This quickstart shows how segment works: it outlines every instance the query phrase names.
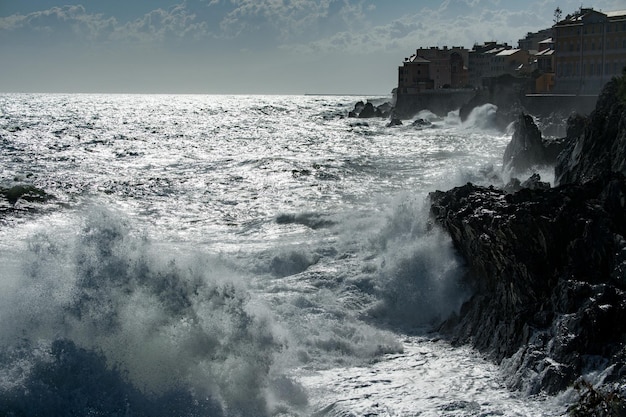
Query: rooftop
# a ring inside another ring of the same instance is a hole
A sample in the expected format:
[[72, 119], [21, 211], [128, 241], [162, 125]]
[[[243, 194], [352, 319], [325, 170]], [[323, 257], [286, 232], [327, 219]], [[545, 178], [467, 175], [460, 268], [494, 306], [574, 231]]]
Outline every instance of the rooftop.
[[497, 56], [507, 56], [512, 55], [520, 51], [520, 49], [511, 49], [507, 50], [504, 50], [498, 53]]

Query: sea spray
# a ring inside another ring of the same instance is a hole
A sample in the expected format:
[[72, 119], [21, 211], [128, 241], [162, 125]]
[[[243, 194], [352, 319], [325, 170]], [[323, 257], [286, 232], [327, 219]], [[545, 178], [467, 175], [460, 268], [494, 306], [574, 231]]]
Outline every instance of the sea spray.
[[402, 327], [406, 331], [416, 326], [420, 327], [433, 325], [457, 312], [470, 294], [469, 288], [463, 285], [461, 279], [464, 272], [463, 264], [455, 252], [450, 239], [438, 228], [431, 226], [428, 215], [428, 203], [424, 195], [407, 195], [402, 196], [387, 219], [387, 223], [374, 242], [380, 246], [380, 255], [381, 263], [376, 284], [379, 300], [369, 313], [375, 318]]
[[[4, 414], [31, 415], [37, 410], [47, 410], [47, 415], [87, 414], [91, 412], [113, 415], [127, 413], [131, 415], [196, 415], [211, 410], [210, 415], [262, 416], [269, 413], [267, 401], [273, 379], [280, 381], [284, 392], [285, 378], [270, 377], [275, 356], [285, 347], [280, 331], [267, 312], [255, 302], [241, 280], [215, 259], [203, 259], [196, 256], [172, 258], [152, 247], [147, 239], [133, 236], [127, 223], [112, 212], [95, 209], [88, 216], [72, 242], [56, 242], [54, 231], [33, 235], [14, 293], [2, 295], [9, 302], [2, 305], [3, 324], [0, 351], [1, 396], [0, 409]], [[172, 402], [190, 404], [172, 409], [164, 406]], [[272, 398], [283, 398], [273, 393]]]

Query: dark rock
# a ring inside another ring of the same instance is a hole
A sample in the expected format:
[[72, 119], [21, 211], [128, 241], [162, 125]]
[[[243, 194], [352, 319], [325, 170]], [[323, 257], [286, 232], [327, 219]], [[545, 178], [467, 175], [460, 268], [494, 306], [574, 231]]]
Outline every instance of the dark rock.
[[358, 117], [360, 113], [363, 109], [365, 106], [364, 102], [362, 101], [358, 101], [355, 105], [353, 110], [348, 113], [348, 117], [354, 118]]
[[590, 116], [588, 121], [580, 121], [571, 129], [581, 131], [577, 139], [569, 143], [566, 149], [560, 155], [555, 169], [556, 183], [562, 184], [587, 181], [595, 177], [605, 175], [610, 172], [621, 172], [626, 174], [626, 115], [625, 104], [616, 96], [620, 83], [626, 83], [623, 76], [621, 79], [612, 79], [605, 87], [597, 102], [596, 108]]
[[359, 101], [355, 105], [353, 110], [348, 113], [348, 117], [355, 118], [370, 118], [377, 117], [386, 118], [390, 116], [393, 109], [391, 103], [387, 102], [381, 104], [376, 107], [372, 102], [368, 102]]
[[366, 122], [353, 122], [355, 123], [350, 123], [349, 127], [369, 127], [369, 124]]
[[620, 364], [626, 330], [626, 277], [623, 265], [626, 231], [624, 219], [624, 199], [620, 197], [626, 188], [626, 180], [622, 174], [612, 174], [581, 184], [573, 184], [556, 188], [525, 188], [511, 195], [494, 188], [479, 187], [469, 184], [449, 191], [431, 193], [431, 212], [436, 221], [449, 232], [456, 247], [468, 263], [470, 281], [476, 289], [476, 295], [463, 306], [460, 316], [451, 320], [443, 327], [455, 343], [469, 343], [488, 353], [498, 362], [505, 361], [511, 372], [509, 385], [532, 392], [540, 390], [553, 393], [564, 389], [581, 375], [584, 369], [602, 362], [605, 368]]
[[359, 118], [366, 118], [379, 117], [374, 106], [371, 102], [369, 102], [365, 104], [365, 105], [358, 115]]
[[30, 184], [18, 184], [8, 187], [4, 187], [0, 186], [0, 196], [5, 198], [10, 204], [15, 205], [20, 200], [28, 202], [44, 202], [54, 197], [45, 192], [45, 191]]
[[507, 146], [504, 153], [503, 162], [503, 166], [513, 172], [523, 172], [534, 166], [541, 165], [545, 165], [547, 161], [541, 133], [534, 122], [532, 116], [521, 113], [515, 123], [515, 130], [511, 141]]
[[386, 118], [390, 116], [393, 109], [391, 103], [387, 102], [384, 103], [376, 107], [376, 112], [377, 116], [382, 118]]
[[539, 174], [535, 173], [525, 181], [521, 183], [521, 188], [527, 188], [533, 190], [539, 190], [537, 189], [543, 190], [551, 188], [549, 182], [542, 182]]
[[429, 121], [421, 118], [418, 118], [412, 122], [412, 126], [419, 127], [429, 126], [433, 124]]
[[396, 118], [394, 118], [385, 126], [387, 127], [400, 126], [403, 124], [401, 120]]

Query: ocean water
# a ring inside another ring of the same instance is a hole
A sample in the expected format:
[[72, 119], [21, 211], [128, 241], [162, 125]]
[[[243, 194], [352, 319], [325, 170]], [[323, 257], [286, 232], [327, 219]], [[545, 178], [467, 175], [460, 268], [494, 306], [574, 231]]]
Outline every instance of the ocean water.
[[463, 283], [464, 265], [447, 236], [429, 220], [427, 192], [472, 182], [486, 184], [502, 182], [501, 159], [510, 135], [489, 128], [494, 106], [479, 107], [464, 124], [454, 112], [442, 118], [425, 111], [414, 117], [430, 120], [431, 125], [386, 127], [387, 120], [345, 118], [358, 97], [322, 96], [90, 95], [2, 94], [0, 100], [0, 185], [7, 187], [21, 183], [33, 184], [56, 197], [34, 210], [18, 210], [0, 217], [0, 415], [19, 416], [557, 416], [565, 413], [567, 399], [534, 397], [507, 390], [502, 370], [468, 347], [451, 347], [432, 327], [459, 309], [472, 293]]

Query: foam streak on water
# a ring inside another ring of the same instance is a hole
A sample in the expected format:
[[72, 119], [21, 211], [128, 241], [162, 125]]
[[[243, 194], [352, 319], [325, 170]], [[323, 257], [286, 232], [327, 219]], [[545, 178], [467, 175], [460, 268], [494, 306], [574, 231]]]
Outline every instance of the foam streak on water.
[[56, 197], [37, 210], [2, 215], [0, 226], [0, 415], [31, 415], [170, 416], [308, 416], [312, 415], [475, 416], [481, 415], [554, 416], [562, 411], [556, 401], [525, 397], [508, 391], [498, 368], [467, 348], [455, 348], [425, 330], [457, 311], [472, 292], [461, 281], [465, 269], [448, 236], [430, 223], [426, 193], [471, 181], [486, 184], [499, 181], [501, 157], [509, 137], [489, 129], [493, 105], [480, 108], [463, 124], [455, 112], [442, 119], [427, 111], [415, 116], [430, 121], [430, 125], [386, 127], [387, 120], [371, 119], [364, 126], [344, 117], [353, 105], [354, 97], [94, 95], [34, 95], [0, 94], [0, 186], [31, 183]]

